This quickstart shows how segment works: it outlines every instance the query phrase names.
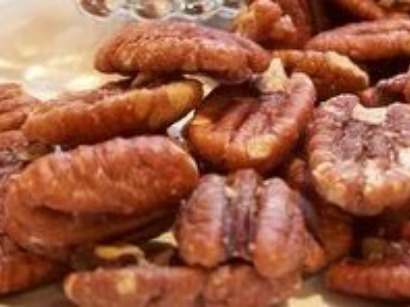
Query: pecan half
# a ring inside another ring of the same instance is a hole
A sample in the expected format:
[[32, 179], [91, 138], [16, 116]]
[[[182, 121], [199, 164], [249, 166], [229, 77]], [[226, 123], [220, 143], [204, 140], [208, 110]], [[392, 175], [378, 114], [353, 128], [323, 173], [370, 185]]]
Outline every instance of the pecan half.
[[396, 103], [386, 107], [374, 109], [367, 109], [360, 104], [358, 97], [351, 95], [343, 95], [334, 98], [323, 104], [318, 109], [311, 127], [308, 141], [309, 163], [316, 189], [324, 199], [335, 204], [352, 213], [366, 215], [372, 215], [382, 212], [385, 208], [407, 206], [410, 196], [410, 170], [409, 157], [410, 135], [410, 105]]
[[138, 137], [130, 139], [116, 139], [93, 146], [82, 146], [72, 151], [66, 152], [56, 152], [41, 158], [32, 163], [20, 174], [13, 179], [9, 187], [7, 200], [8, 206], [19, 205], [33, 207], [44, 207], [71, 214], [88, 213], [147, 214], [164, 209], [174, 209], [182, 198], [188, 196], [195, 186], [198, 178], [198, 172], [195, 162], [188, 154], [166, 137], [154, 136], [150, 137]]
[[23, 127], [24, 134], [31, 140], [39, 141], [50, 144], [63, 144], [74, 145], [104, 141], [116, 136], [126, 136], [144, 133], [151, 133], [161, 131], [184, 116], [196, 106], [202, 98], [202, 86], [198, 81], [190, 80], [171, 81], [171, 82], [151, 88], [103, 89], [77, 94], [66, 95], [54, 103], [48, 103], [46, 107], [41, 108], [31, 113]]
[[388, 17], [401, 16], [405, 17], [410, 11], [410, 3], [406, 0], [334, 0], [334, 2], [341, 6], [344, 9], [354, 16], [364, 19], [372, 20], [384, 18]]
[[169, 228], [174, 216], [173, 211], [158, 211], [143, 215], [137, 214], [126, 216], [120, 216], [112, 214], [72, 215], [46, 208], [31, 208], [20, 203], [15, 203], [6, 205], [5, 228], [10, 237], [21, 246], [34, 253], [61, 262], [69, 264], [76, 263], [78, 258], [92, 250], [96, 244], [121, 240], [132, 234], [132, 240], [143, 241], [156, 237]]
[[211, 94], [200, 107], [187, 127], [187, 138], [193, 152], [219, 169], [232, 170], [249, 167], [253, 167], [261, 172], [267, 172], [280, 164], [289, 154], [303, 132], [311, 116], [315, 101], [315, 89], [309, 78], [303, 74], [295, 73], [285, 85], [286, 89], [266, 94], [262, 94], [254, 89], [246, 89], [245, 85], [232, 87], [220, 87]]
[[410, 281], [410, 271], [409, 267], [410, 261], [410, 250], [408, 242], [386, 243], [378, 244], [375, 251], [362, 260], [357, 260], [349, 259], [339, 264], [332, 266], [326, 275], [326, 285], [331, 289], [353, 295], [374, 298], [396, 300], [408, 300], [410, 297], [409, 293]]
[[26, 94], [19, 85], [10, 83], [5, 84], [0, 84], [0, 132], [19, 129], [26, 119], [29, 113], [33, 107], [37, 107], [40, 103], [37, 99]]
[[349, 56], [352, 60], [367, 61], [373, 61], [393, 58], [402, 56], [405, 57], [410, 57], [410, 20], [406, 19], [397, 18], [395, 19], [384, 19], [373, 21], [349, 24], [345, 26], [331, 30], [323, 32], [314, 37], [307, 43], [306, 48], [321, 51], [335, 51], [341, 54]]
[[334, 52], [301, 51], [297, 50], [279, 50], [273, 52], [273, 57], [279, 57], [286, 69], [292, 72], [301, 72], [305, 73], [311, 78], [315, 85], [320, 99], [327, 99], [336, 95], [346, 93], [355, 93], [368, 87], [369, 83], [369, 78], [367, 73], [345, 56], [340, 55]]
[[200, 26], [190, 23], [171, 21], [153, 21], [130, 25], [122, 29], [111, 39], [103, 45], [97, 54], [95, 65], [99, 71], [109, 73], [135, 74], [139, 72], [160, 74], [177, 72], [184, 73], [204, 73], [222, 80], [239, 82], [247, 79], [255, 72], [262, 72], [268, 67], [269, 59], [267, 52], [251, 41], [226, 32]]
[[158, 267], [154, 266], [142, 267], [131, 267], [120, 269], [101, 269], [93, 272], [73, 273], [66, 280], [64, 286], [65, 292], [69, 299], [79, 305], [87, 307], [105, 307], [112, 306], [112, 302], [124, 307], [157, 306], [169, 306], [188, 307], [209, 306], [238, 307], [269, 306], [277, 304], [287, 298], [298, 284], [299, 280], [296, 275], [290, 275], [279, 280], [269, 281], [262, 278], [256, 273], [252, 267], [244, 265], [228, 265], [208, 271], [196, 268], [182, 267]]
[[264, 182], [253, 170], [241, 170], [225, 178], [214, 174], [203, 177], [198, 187], [181, 211], [175, 234], [179, 245], [181, 257], [189, 264], [197, 264], [211, 268], [232, 259], [241, 259], [253, 263], [260, 274], [268, 278], [278, 278], [300, 269], [304, 258], [304, 234], [305, 230], [301, 214], [297, 205], [298, 195], [290, 190], [285, 183], [278, 179], [272, 179]]
[[364, 106], [369, 107], [379, 107], [391, 104], [395, 102], [410, 102], [410, 82], [409, 73], [404, 73], [392, 77], [388, 79], [381, 80], [374, 86], [361, 92], [360, 94], [361, 102]]
[[297, 30], [292, 21], [288, 15], [284, 15], [279, 5], [271, 0], [255, 0], [248, 6], [238, 13], [233, 22], [233, 31], [256, 42], [263, 44], [271, 48], [290, 46], [294, 46], [297, 41]]

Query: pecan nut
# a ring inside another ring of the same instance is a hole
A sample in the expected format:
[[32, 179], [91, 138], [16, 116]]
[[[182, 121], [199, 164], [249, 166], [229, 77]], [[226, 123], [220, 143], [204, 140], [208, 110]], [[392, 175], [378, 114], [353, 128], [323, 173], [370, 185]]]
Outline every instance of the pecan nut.
[[304, 236], [305, 230], [302, 217], [297, 205], [298, 195], [288, 188], [284, 182], [278, 179], [272, 179], [264, 182], [253, 170], [241, 170], [227, 177], [212, 175], [205, 176], [187, 203], [182, 207], [176, 230], [176, 236], [179, 246], [180, 255], [185, 262], [192, 265], [200, 265], [211, 268], [230, 260], [238, 258], [253, 263], [260, 274], [270, 279], [284, 276], [291, 272], [298, 271], [303, 263], [305, 247], [304, 242]]
[[369, 107], [379, 107], [391, 104], [395, 102], [410, 102], [410, 90], [409, 73], [403, 73], [390, 78], [381, 80], [374, 86], [365, 90], [360, 93], [361, 102], [364, 106]]
[[262, 278], [256, 273], [252, 267], [244, 265], [227, 265], [208, 271], [187, 267], [158, 267], [154, 266], [142, 267], [131, 267], [120, 269], [101, 269], [93, 272], [73, 273], [66, 279], [64, 287], [67, 297], [78, 305], [85, 306], [106, 307], [111, 306], [113, 301], [120, 306], [177, 306], [181, 307], [212, 306], [237, 307], [268, 306], [275, 305], [288, 297], [300, 280], [296, 275], [290, 275], [279, 280], [269, 281]]
[[339, 264], [333, 265], [326, 274], [326, 284], [328, 288], [349, 294], [370, 298], [374, 298], [394, 300], [409, 300], [410, 271], [408, 267], [409, 261], [410, 250], [408, 242], [398, 242], [396, 243], [388, 243], [378, 244], [377, 251], [367, 257], [369, 259], [357, 260], [349, 259]]
[[187, 128], [187, 139], [193, 151], [201, 158], [220, 169], [235, 170], [242, 168], [252, 167], [261, 172], [266, 172], [278, 166], [289, 154], [304, 131], [313, 111], [316, 96], [314, 86], [308, 77], [303, 74], [295, 73], [286, 84], [286, 89], [264, 95], [252, 89], [247, 90], [243, 85], [239, 87], [221, 87], [215, 90], [205, 101], [197, 111]]
[[139, 72], [160, 74], [169, 73], [205, 73], [222, 80], [239, 82], [247, 79], [255, 72], [262, 72], [268, 67], [269, 61], [268, 53], [251, 41], [226, 32], [200, 26], [190, 23], [166, 21], [152, 21], [128, 26], [121, 30], [110, 40], [104, 44], [98, 52], [95, 64], [96, 68], [102, 72], [110, 73], [135, 74]]
[[247, 7], [238, 13], [233, 22], [233, 31], [254, 41], [273, 48], [288, 46], [293, 46], [297, 40], [297, 29], [288, 15], [283, 15], [283, 12], [278, 4], [270, 0], [255, 0]]
[[401, 1], [393, 0], [389, 1], [379, 0], [333, 0], [341, 7], [354, 16], [364, 19], [373, 20], [389, 17], [400, 16], [407, 17], [410, 10], [410, 3], [407, 1]]
[[373, 215], [381, 212], [387, 208], [406, 206], [410, 197], [410, 166], [408, 162], [410, 140], [409, 136], [410, 106], [398, 103], [375, 109], [369, 109], [362, 106], [359, 102], [358, 97], [351, 95], [343, 95], [334, 98], [321, 105], [317, 111], [311, 129], [308, 141], [309, 163], [316, 189], [325, 200], [335, 204], [352, 213], [366, 215]]
[[68, 152], [56, 152], [41, 158], [31, 164], [10, 183], [7, 200], [9, 207], [18, 204], [30, 207], [44, 207], [71, 214], [88, 213], [147, 214], [159, 210], [176, 208], [180, 200], [189, 195], [197, 183], [198, 171], [195, 162], [188, 154], [166, 137], [154, 136], [150, 137], [138, 137], [130, 139], [116, 139], [93, 146], [83, 146]]
[[202, 99], [202, 86], [198, 81], [190, 80], [182, 80], [168, 83], [152, 88], [128, 88], [123, 90], [117, 89], [104, 89], [62, 97], [57, 103], [48, 103], [47, 107], [40, 108], [30, 114], [23, 127], [24, 134], [31, 140], [39, 141], [50, 144], [63, 144], [74, 145], [104, 141], [116, 136], [127, 136], [142, 133], [151, 133], [161, 131], [190, 112]]
[[26, 94], [19, 85], [6, 83], [7, 84], [0, 84], [0, 132], [19, 129], [25, 121], [28, 115], [32, 108], [37, 107], [41, 103], [36, 99]]
[[350, 93], [355, 93], [368, 87], [369, 83], [369, 78], [366, 72], [351, 61], [348, 57], [340, 55], [334, 52], [319, 52], [310, 50], [306, 51], [292, 50], [279, 50], [273, 52], [273, 57], [278, 57], [282, 62], [285, 68], [293, 72], [301, 72], [305, 73], [311, 78], [315, 85], [320, 99], [327, 99], [339, 94]]
[[382, 19], [380, 20], [349, 24], [345, 26], [331, 30], [323, 32], [312, 38], [306, 45], [307, 49], [322, 51], [334, 51], [347, 56], [354, 60], [363, 61], [374, 61], [399, 57], [406, 57], [410, 56], [410, 20], [406, 19], [397, 18], [395, 19]]
[[173, 211], [161, 211], [143, 215], [120, 216], [112, 214], [74, 215], [64, 213], [46, 208], [31, 208], [18, 203], [6, 206], [5, 228], [10, 237], [21, 246], [34, 253], [57, 261], [69, 264], [76, 263], [76, 259], [85, 254], [97, 244], [103, 242], [110, 242], [114, 240], [121, 240], [133, 233], [133, 240], [142, 241], [156, 237], [169, 228], [174, 216]]

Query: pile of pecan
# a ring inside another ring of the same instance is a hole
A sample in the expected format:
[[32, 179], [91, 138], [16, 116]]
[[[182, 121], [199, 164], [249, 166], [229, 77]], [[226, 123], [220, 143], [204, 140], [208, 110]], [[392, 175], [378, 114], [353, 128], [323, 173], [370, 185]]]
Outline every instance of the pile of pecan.
[[[410, 58], [410, 6], [406, 1], [348, 0], [252, 0], [236, 17], [229, 32], [179, 21], [153, 21], [129, 25], [117, 32], [97, 50], [94, 67], [102, 73], [123, 75], [117, 80], [90, 91], [63, 93], [50, 101], [40, 101], [28, 95], [16, 84], [0, 85], [0, 294], [25, 290], [64, 277], [64, 293], [75, 305], [94, 307], [126, 306], [231, 307], [265, 307], [283, 302], [302, 286], [304, 277], [323, 272], [326, 286], [333, 290], [362, 297], [410, 301], [410, 74], [407, 70]], [[175, 243], [159, 243], [154, 239], [171, 230]], [[179, 137], [170, 132], [175, 125], [183, 125]]]

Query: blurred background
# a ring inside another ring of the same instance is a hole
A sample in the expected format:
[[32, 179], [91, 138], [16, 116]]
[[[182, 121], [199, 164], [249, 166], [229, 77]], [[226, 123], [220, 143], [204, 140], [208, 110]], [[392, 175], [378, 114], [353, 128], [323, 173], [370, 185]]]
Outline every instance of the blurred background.
[[124, 21], [120, 18], [115, 16], [108, 19], [91, 18], [79, 12], [74, 0], [25, 0], [21, 1], [5, 0], [0, 0], [0, 12], [2, 24], [0, 35], [0, 81], [11, 81], [22, 82], [27, 90], [34, 95], [41, 98], [48, 98], [61, 91], [67, 90], [92, 88], [102, 82], [102, 76], [92, 70], [94, 52], [99, 44], [106, 36], [117, 28]]

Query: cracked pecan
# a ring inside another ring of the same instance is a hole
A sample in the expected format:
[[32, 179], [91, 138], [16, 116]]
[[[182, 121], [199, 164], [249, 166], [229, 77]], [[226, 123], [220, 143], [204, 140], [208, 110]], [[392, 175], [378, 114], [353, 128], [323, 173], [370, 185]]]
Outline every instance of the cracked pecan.
[[284, 182], [278, 179], [264, 181], [252, 170], [241, 170], [227, 177], [223, 177], [216, 175], [210, 175], [203, 177], [198, 187], [186, 204], [181, 210], [175, 233], [179, 246], [180, 255], [187, 263], [211, 268], [233, 259], [241, 259], [254, 264], [259, 273], [267, 278], [278, 278], [300, 269], [303, 263], [305, 247], [304, 242], [304, 236], [305, 230], [302, 217], [297, 205], [298, 195], [288, 188]]
[[68, 95], [64, 96], [52, 103], [31, 113], [23, 126], [23, 130], [28, 139], [51, 144], [63, 144], [74, 145], [104, 141], [117, 136], [126, 136], [144, 133], [151, 133], [161, 131], [184, 116], [196, 106], [202, 98], [202, 86], [198, 81], [190, 80], [181, 80], [147, 88], [135, 88], [127, 87], [123, 89], [115, 88], [98, 90]]
[[[279, 90], [264, 94], [252, 88], [246, 89], [245, 85], [230, 87], [224, 86], [217, 89], [209, 96], [199, 108], [187, 128], [186, 132], [188, 141], [193, 151], [200, 157], [220, 169], [234, 170], [251, 166], [261, 172], [266, 172], [278, 166], [290, 153], [303, 132], [311, 116], [316, 98], [314, 86], [308, 77], [303, 74], [295, 73], [285, 84], [285, 90]], [[269, 86], [279, 86], [274, 81]]]
[[73, 273], [67, 278], [64, 284], [64, 289], [68, 298], [77, 304], [87, 307], [105, 307], [112, 306], [112, 302], [124, 307], [165, 306], [191, 307], [204, 306], [238, 307], [269, 306], [277, 304], [288, 297], [299, 283], [299, 278], [294, 274], [278, 280], [269, 281], [262, 278], [256, 273], [252, 267], [245, 265], [227, 265], [211, 270], [202, 270], [197, 268], [183, 267], [159, 267], [155, 266], [141, 267], [131, 267], [120, 269], [101, 269], [93, 272]]
[[10, 206], [19, 203], [24, 206], [33, 207], [44, 207], [71, 214], [86, 213], [145, 214], [158, 210], [175, 208], [181, 199], [189, 195], [197, 183], [198, 171], [195, 162], [188, 154], [166, 137], [155, 136], [127, 139], [116, 139], [92, 146], [82, 146], [74, 150], [66, 152], [56, 152], [41, 158], [31, 164], [11, 182], [7, 199]]
[[290, 50], [279, 50], [273, 52], [273, 56], [280, 59], [286, 69], [292, 72], [301, 72], [305, 73], [311, 78], [315, 85], [320, 99], [327, 99], [336, 95], [346, 93], [355, 93], [368, 87], [369, 83], [369, 78], [366, 72], [364, 71], [347, 57], [330, 51], [326, 52]]
[[391, 104], [395, 102], [403, 102], [410, 103], [410, 90], [409, 73], [403, 73], [390, 78], [381, 80], [374, 86], [365, 90], [360, 93], [361, 102], [364, 106], [369, 107], [379, 107]]
[[323, 198], [355, 214], [368, 215], [377, 214], [388, 208], [407, 206], [410, 196], [410, 168], [409, 159], [410, 133], [410, 106], [398, 103], [385, 107], [375, 109], [363, 107], [359, 102], [359, 98], [353, 95], [343, 95], [334, 98], [321, 105], [317, 111], [310, 130], [308, 142], [309, 163], [313, 176], [316, 189]]
[[268, 53], [251, 41], [226, 32], [200, 26], [190, 23], [170, 21], [153, 21], [130, 25], [121, 30], [110, 40], [103, 45], [97, 54], [95, 65], [99, 71], [109, 73], [135, 74], [139, 72], [160, 74], [169, 73], [204, 73], [224, 81], [235, 82], [243, 81], [251, 77], [254, 72], [262, 72], [268, 67], [269, 61]]
[[321, 51], [334, 51], [347, 56], [354, 60], [363, 61], [374, 61], [399, 57], [410, 57], [410, 20], [406, 19], [382, 19], [380, 20], [349, 24], [345, 26], [331, 30], [323, 32], [314, 37], [307, 43], [306, 48]]
[[362, 259], [347, 259], [341, 263], [332, 266], [326, 275], [326, 284], [328, 288], [348, 294], [370, 298], [374, 298], [394, 300], [408, 300], [410, 297], [409, 293], [410, 281], [410, 271], [409, 267], [410, 261], [410, 247], [408, 242], [389, 242], [377, 240], [373, 240], [371, 243], [370, 252]]

